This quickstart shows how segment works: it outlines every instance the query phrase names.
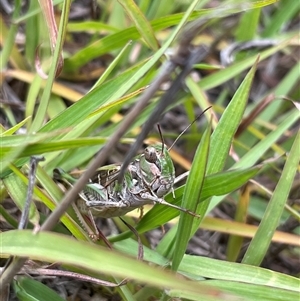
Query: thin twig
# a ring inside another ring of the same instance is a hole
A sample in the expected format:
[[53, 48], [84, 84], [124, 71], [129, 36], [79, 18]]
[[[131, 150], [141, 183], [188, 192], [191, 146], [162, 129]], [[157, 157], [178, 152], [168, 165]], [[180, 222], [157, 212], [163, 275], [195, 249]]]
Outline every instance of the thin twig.
[[36, 172], [38, 163], [45, 160], [45, 158], [41, 156], [32, 156], [30, 159], [30, 165], [28, 181], [28, 186], [26, 199], [25, 203], [20, 220], [18, 227], [18, 229], [24, 229], [27, 227], [29, 214], [30, 206], [32, 201], [33, 191], [35, 183]]
[[[68, 271], [43, 268], [32, 269], [25, 266], [16, 274], [20, 275], [27, 274], [31, 275], [44, 276], [53, 276], [70, 277], [78, 280], [92, 283], [109, 287], [118, 287], [127, 283], [124, 281], [119, 282], [121, 283], [113, 283], [108, 281], [102, 280], [82, 274]], [[0, 273], [2, 272], [4, 268], [0, 268]]]
[[[30, 162], [29, 180], [28, 184], [27, 195], [24, 207], [20, 221], [17, 229], [23, 229], [27, 226], [30, 206], [32, 199], [35, 180], [36, 171], [39, 160], [43, 162], [44, 158], [40, 156], [32, 156]], [[0, 292], [4, 291], [12, 280], [13, 278], [23, 266], [27, 259], [28, 258], [16, 257], [11, 256], [7, 261], [6, 265], [0, 276]]]

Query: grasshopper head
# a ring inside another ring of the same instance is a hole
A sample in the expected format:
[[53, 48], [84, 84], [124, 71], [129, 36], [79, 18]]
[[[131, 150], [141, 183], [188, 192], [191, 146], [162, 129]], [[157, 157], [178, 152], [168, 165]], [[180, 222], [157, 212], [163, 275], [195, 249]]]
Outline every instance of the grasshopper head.
[[140, 168], [144, 179], [147, 184], [156, 195], [160, 197], [164, 195], [170, 191], [173, 185], [175, 177], [175, 171], [174, 167], [173, 162], [168, 151], [166, 147], [162, 145], [153, 145], [147, 147], [144, 152], [144, 156], [141, 156], [139, 163]]

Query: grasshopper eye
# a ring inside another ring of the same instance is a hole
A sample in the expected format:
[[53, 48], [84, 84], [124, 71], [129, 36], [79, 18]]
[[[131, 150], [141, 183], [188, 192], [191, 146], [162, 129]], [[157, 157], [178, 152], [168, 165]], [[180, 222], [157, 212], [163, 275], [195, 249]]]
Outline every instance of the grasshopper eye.
[[145, 159], [150, 163], [154, 163], [156, 162], [158, 158], [156, 150], [154, 147], [149, 146], [149, 147], [146, 148], [144, 152]]

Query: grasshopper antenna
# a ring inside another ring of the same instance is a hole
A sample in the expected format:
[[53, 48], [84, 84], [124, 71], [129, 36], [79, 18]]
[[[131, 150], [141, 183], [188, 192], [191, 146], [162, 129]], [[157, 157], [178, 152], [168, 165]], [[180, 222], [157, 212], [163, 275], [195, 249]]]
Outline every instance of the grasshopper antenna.
[[157, 126], [161, 140], [162, 144], [162, 149], [161, 154], [164, 154], [165, 141], [164, 140], [161, 129], [160, 124], [157, 124]]
[[177, 142], [182, 135], [199, 119], [205, 112], [209, 110], [212, 106], [210, 106], [207, 108], [202, 112], [187, 126], [178, 136], [173, 143], [168, 149], [169, 152]]

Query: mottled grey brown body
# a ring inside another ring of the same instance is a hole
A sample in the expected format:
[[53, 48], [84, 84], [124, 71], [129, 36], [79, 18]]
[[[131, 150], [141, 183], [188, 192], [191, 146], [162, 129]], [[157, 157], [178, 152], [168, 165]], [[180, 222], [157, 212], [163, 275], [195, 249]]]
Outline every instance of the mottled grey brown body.
[[[80, 198], [76, 203], [80, 211], [85, 214], [91, 214], [96, 217], [102, 217], [107, 218], [121, 216], [135, 209], [143, 206], [147, 204], [162, 204], [195, 215], [195, 214], [185, 209], [169, 203], [165, 201], [162, 197], [168, 193], [173, 187], [175, 176], [175, 172], [173, 163], [168, 151], [163, 145], [150, 146], [145, 149], [144, 153], [135, 157], [129, 166], [124, 176], [123, 182], [120, 185], [117, 180], [120, 166], [115, 165], [108, 169], [100, 170], [95, 179], [88, 183], [83, 190], [79, 193]], [[73, 185], [76, 180], [61, 170], [57, 168], [55, 177], [62, 179], [70, 185]]]

